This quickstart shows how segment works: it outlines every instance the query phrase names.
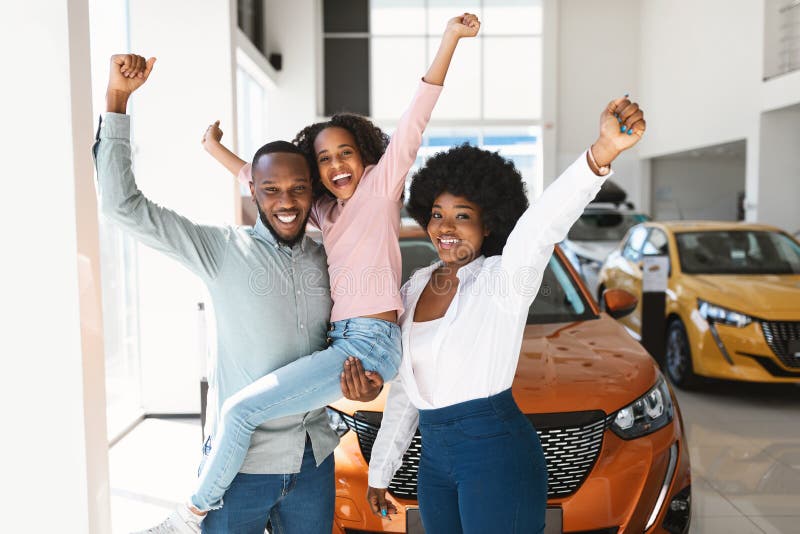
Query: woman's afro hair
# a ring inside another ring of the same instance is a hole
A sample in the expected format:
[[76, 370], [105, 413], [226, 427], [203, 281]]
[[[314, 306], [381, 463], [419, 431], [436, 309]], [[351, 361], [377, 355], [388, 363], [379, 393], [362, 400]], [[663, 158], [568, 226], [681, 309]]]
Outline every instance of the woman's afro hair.
[[364, 166], [376, 164], [384, 153], [389, 142], [389, 137], [369, 120], [362, 116], [350, 113], [339, 113], [332, 116], [330, 120], [313, 124], [302, 129], [294, 138], [293, 143], [298, 146], [305, 155], [310, 166], [312, 182], [314, 186], [315, 198], [324, 195], [333, 196], [321, 183], [314, 144], [317, 135], [323, 130], [330, 127], [339, 127], [348, 131], [354, 136], [356, 147], [360, 154]]
[[528, 206], [525, 185], [514, 164], [495, 153], [464, 144], [432, 156], [412, 179], [407, 211], [423, 228], [427, 228], [435, 199], [444, 192], [464, 198], [478, 205], [482, 211], [482, 222], [490, 232], [483, 242], [481, 253], [487, 257], [500, 254], [516, 223]]

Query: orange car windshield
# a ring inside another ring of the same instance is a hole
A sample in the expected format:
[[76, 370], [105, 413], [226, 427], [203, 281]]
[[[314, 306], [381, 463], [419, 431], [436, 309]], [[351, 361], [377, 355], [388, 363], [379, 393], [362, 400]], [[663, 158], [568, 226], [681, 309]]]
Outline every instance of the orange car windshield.
[[584, 298], [576, 283], [555, 254], [551, 258], [545, 271], [539, 292], [530, 309], [526, 324], [545, 324], [580, 321], [597, 318]]
[[688, 274], [800, 274], [800, 245], [788, 236], [776, 232], [762, 231], [736, 230], [732, 231], [684, 232], [675, 234], [678, 247], [679, 258], [682, 271]]
[[[543, 276], [543, 280], [537, 296], [529, 312], [526, 324], [542, 324], [580, 321], [597, 318], [583, 296], [576, 283], [556, 255], [553, 255]], [[438, 255], [434, 247], [427, 238], [401, 238], [400, 243], [402, 262], [402, 283], [405, 283], [414, 271], [420, 268], [428, 266], [438, 260]]]

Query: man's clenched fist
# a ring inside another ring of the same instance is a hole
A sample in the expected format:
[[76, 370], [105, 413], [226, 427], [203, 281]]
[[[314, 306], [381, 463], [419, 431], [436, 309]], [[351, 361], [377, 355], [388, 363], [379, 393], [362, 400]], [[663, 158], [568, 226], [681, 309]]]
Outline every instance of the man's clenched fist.
[[133, 54], [118, 54], [111, 57], [109, 79], [107, 91], [107, 111], [125, 113], [127, 98], [147, 80], [153, 68], [156, 58], [152, 57], [146, 60], [141, 56]]

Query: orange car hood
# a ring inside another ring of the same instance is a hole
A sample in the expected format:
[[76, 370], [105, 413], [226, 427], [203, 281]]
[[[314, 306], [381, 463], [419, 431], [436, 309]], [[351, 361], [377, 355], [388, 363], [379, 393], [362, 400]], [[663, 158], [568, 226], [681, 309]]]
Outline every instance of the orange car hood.
[[800, 320], [800, 275], [693, 275], [692, 279], [698, 282], [696, 289], [698, 296], [714, 304], [759, 317], [770, 318], [770, 312], [796, 312], [796, 316]]
[[567, 324], [534, 325], [526, 327], [521, 353], [513, 386], [516, 401], [524, 413], [564, 412], [601, 409], [608, 414], [629, 404], [648, 391], [656, 382], [657, 371], [653, 360], [640, 344], [628, 335], [623, 328], [607, 315], [602, 315], [600, 319]]
[[[629, 404], [648, 391], [656, 382], [657, 370], [652, 359], [637, 341], [631, 338], [620, 325], [605, 314], [599, 319], [582, 322], [526, 326], [520, 358], [513, 384], [514, 397], [524, 413], [550, 413], [592, 410], [602, 410], [609, 414]], [[378, 398], [369, 403], [359, 403], [343, 399], [332, 406], [351, 415], [355, 410], [382, 411], [388, 390], [388, 386]]]

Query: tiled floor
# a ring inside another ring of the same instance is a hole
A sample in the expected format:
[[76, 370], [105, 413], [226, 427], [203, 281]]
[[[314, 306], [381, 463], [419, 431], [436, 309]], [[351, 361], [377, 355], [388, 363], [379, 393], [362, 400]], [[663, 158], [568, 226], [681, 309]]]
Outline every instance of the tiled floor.
[[[781, 387], [717, 382], [695, 393], [677, 392], [689, 440], [693, 474], [693, 515], [691, 533], [696, 534], [800, 534], [800, 386]], [[195, 475], [201, 443], [201, 430], [198, 420], [165, 420], [147, 419], [110, 450], [113, 533], [120, 534], [151, 526], [161, 520], [176, 503], [184, 499]]]
[[728, 383], [715, 383], [707, 386], [700, 392], [677, 392], [688, 437], [693, 471], [693, 508], [692, 533], [714, 534], [763, 533], [800, 534], [800, 387]]

